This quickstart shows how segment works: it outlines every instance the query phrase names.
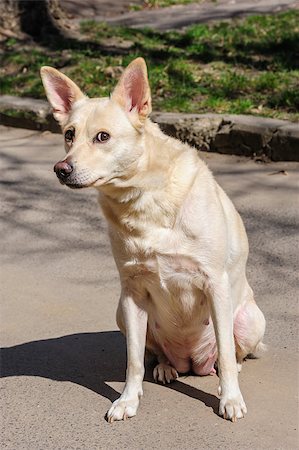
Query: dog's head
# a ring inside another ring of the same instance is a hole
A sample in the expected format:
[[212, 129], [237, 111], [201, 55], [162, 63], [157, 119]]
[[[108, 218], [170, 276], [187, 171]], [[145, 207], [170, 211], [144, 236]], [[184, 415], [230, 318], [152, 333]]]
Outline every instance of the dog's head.
[[73, 188], [96, 187], [107, 185], [117, 179], [125, 179], [131, 176], [136, 169], [142, 150], [142, 141], [145, 121], [151, 110], [151, 98], [145, 61], [141, 58], [137, 58], [126, 68], [112, 94], [109, 98], [98, 98], [90, 99], [84, 95], [77, 85], [67, 77], [56, 69], [46, 66], [41, 68], [41, 76], [48, 99], [53, 109], [53, 115], [60, 124], [64, 135], [66, 153], [66, 157], [55, 165], [54, 169], [61, 183]]

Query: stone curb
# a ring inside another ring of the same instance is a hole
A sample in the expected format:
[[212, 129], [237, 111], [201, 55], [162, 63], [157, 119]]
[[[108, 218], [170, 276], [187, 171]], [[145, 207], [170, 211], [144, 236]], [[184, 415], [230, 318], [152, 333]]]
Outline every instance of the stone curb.
[[155, 8], [133, 12], [124, 13], [118, 16], [108, 17], [96, 15], [92, 17], [95, 20], [109, 23], [111, 25], [132, 27], [133, 28], [143, 28], [148, 27], [152, 29], [163, 31], [183, 28], [192, 24], [203, 23], [220, 20], [224, 20], [251, 15], [275, 13], [289, 9], [298, 8], [299, 4], [298, 0], [253, 0], [231, 1], [218, 0], [217, 2], [210, 2], [185, 4], [181, 5], [173, 5], [166, 8]]
[[[262, 160], [285, 161], [299, 161], [299, 124], [286, 121], [252, 116], [240, 115], [161, 113], [155, 112], [151, 116], [152, 120], [157, 123], [166, 134], [177, 138], [203, 151], [254, 157]], [[0, 97], [0, 122], [4, 125], [22, 128], [26, 128], [43, 131], [49, 130], [55, 133], [60, 133], [60, 128], [53, 118], [47, 101], [28, 98], [22, 98], [5, 95]]]
[[299, 124], [287, 121], [246, 115], [214, 114], [187, 114], [165, 113], [152, 113], [152, 120], [159, 123], [161, 129], [166, 133], [192, 145], [200, 150], [221, 153], [255, 157], [263, 160], [282, 161], [299, 161]]
[[48, 130], [56, 133], [60, 133], [60, 127], [52, 116], [51, 109], [47, 101], [35, 99], [28, 97], [25, 98], [7, 95], [0, 96], [0, 123], [3, 125], [21, 128], [33, 129], [35, 130], [44, 131]]

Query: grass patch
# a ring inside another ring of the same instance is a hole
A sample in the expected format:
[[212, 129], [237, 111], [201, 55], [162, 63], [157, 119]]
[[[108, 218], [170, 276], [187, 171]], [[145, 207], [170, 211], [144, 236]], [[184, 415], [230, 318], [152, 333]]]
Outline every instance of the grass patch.
[[260, 115], [295, 120], [299, 120], [299, 11], [289, 11], [275, 15], [253, 16], [248, 18], [206, 25], [198, 25], [190, 27], [183, 32], [158, 32], [148, 29], [140, 30], [115, 27], [89, 21], [82, 23], [81, 30], [86, 42], [54, 42], [42, 48], [29, 46], [24, 48], [14, 39], [7, 40], [1, 59], [0, 81], [2, 93], [16, 95], [44, 98], [43, 88], [39, 78], [39, 68], [43, 65], [50, 65], [60, 69], [69, 76], [90, 96], [106, 96], [111, 92], [124, 66], [137, 56], [143, 56], [148, 63], [150, 80], [153, 94], [153, 105], [156, 110], [199, 113], [203, 112], [240, 113]]
[[29, 111], [23, 110], [14, 109], [8, 108], [0, 108], [0, 113], [4, 114], [11, 117], [17, 118], [21, 118], [25, 119], [32, 120], [36, 118], [36, 114]]
[[198, 3], [198, 0], [148, 0], [144, 0], [143, 4], [139, 5], [131, 5], [130, 9], [136, 11], [142, 10], [142, 9], [166, 7], [176, 5], [183, 5], [191, 3]]

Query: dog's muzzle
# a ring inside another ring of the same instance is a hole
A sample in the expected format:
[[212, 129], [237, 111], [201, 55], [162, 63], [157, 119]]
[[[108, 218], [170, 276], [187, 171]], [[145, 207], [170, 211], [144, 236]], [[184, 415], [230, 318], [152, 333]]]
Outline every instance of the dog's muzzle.
[[73, 171], [73, 167], [68, 161], [67, 163], [65, 159], [64, 161], [61, 161], [55, 164], [54, 169], [54, 171], [61, 182], [66, 183], [68, 179]]

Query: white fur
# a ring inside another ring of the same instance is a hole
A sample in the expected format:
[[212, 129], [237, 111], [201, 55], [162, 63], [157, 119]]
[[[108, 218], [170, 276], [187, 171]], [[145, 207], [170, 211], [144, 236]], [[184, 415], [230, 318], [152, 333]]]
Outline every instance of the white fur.
[[[89, 99], [79, 96], [67, 118], [62, 124], [64, 130], [75, 127], [75, 141], [66, 147], [68, 160], [74, 164], [73, 183], [92, 186], [99, 190], [99, 201], [108, 222], [112, 251], [119, 271], [122, 290], [116, 319], [127, 340], [128, 363], [126, 385], [120, 398], [113, 404], [108, 413], [108, 421], [125, 419], [136, 414], [142, 390], [142, 382], [144, 371], [144, 346], [157, 355], [159, 364], [154, 371], [154, 378], [164, 383], [174, 380], [179, 372], [193, 371], [202, 375], [215, 372], [214, 365], [217, 358], [220, 383], [220, 414], [233, 421], [244, 416], [246, 408], [238, 383], [238, 369], [244, 357], [262, 346], [265, 324], [263, 315], [255, 303], [245, 273], [248, 250], [247, 236], [241, 219], [230, 200], [216, 182], [212, 174], [193, 148], [165, 135], [146, 116], [150, 110], [150, 95], [144, 62], [139, 57], [127, 68], [111, 99]], [[138, 92], [142, 92], [142, 98], [138, 99], [131, 83], [129, 93], [124, 89], [133, 69], [135, 77], [142, 75], [138, 82]], [[103, 144], [94, 144], [93, 137], [102, 130], [110, 134], [110, 140]], [[127, 107], [130, 95], [134, 96], [137, 106], [130, 112]]]

